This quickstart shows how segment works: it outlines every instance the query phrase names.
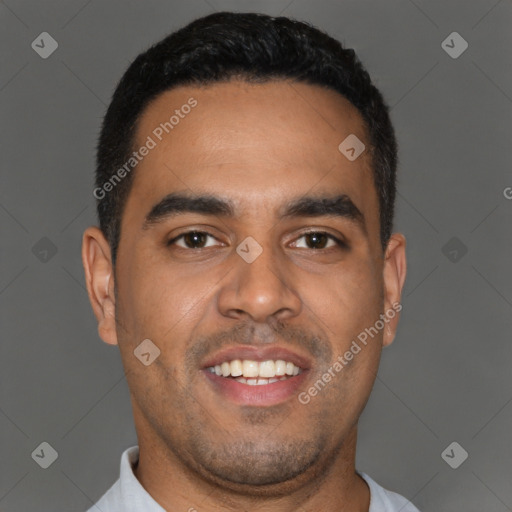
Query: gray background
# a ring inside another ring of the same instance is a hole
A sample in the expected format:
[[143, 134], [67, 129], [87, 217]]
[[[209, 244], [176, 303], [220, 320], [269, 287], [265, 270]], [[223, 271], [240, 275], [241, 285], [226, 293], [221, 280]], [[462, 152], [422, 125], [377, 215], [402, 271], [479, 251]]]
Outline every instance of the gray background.
[[[120, 453], [136, 441], [127, 386], [117, 348], [101, 342], [85, 291], [80, 252], [82, 230], [96, 222], [93, 195], [94, 149], [102, 117], [114, 88], [129, 62], [142, 50], [192, 19], [217, 10], [261, 11], [310, 21], [356, 50], [389, 103], [401, 148], [396, 230], [404, 232], [408, 241], [409, 271], [403, 299], [404, 310], [396, 341], [384, 351], [378, 379], [360, 424], [357, 466], [384, 486], [406, 495], [424, 512], [502, 512], [512, 510], [512, 344], [509, 339], [512, 328], [512, 203], [503, 192], [512, 185], [511, 152], [512, 69], [510, 65], [512, 6], [511, 0], [447, 1], [220, 1], [23, 1], [0, 1], [0, 80], [2, 181], [0, 186], [1, 258], [0, 293], [1, 320], [0, 371], [0, 511], [5, 512], [85, 511], [118, 477]], [[451, 58], [440, 44], [455, 30], [470, 44], [458, 59]], [[440, 455], [455, 440], [470, 454], [458, 469], [452, 469]], [[58, 451], [58, 459], [47, 469], [42, 469], [30, 455], [44, 441]], [[42, 59], [30, 45], [45, 30], [60, 46], [48, 59]]]

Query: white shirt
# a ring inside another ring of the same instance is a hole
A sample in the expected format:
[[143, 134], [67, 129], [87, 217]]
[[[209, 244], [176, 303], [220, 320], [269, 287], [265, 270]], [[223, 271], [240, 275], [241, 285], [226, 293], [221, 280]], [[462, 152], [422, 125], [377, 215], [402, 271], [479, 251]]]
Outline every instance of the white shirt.
[[[104, 495], [86, 512], [166, 512], [164, 508], [159, 505], [142, 486], [133, 473], [133, 466], [138, 459], [140, 448], [136, 445], [128, 448], [122, 453], [120, 467], [120, 477]], [[369, 512], [419, 512], [415, 506], [401, 495], [385, 489], [364, 473], [358, 471], [359, 475], [366, 481], [370, 489], [370, 503]]]

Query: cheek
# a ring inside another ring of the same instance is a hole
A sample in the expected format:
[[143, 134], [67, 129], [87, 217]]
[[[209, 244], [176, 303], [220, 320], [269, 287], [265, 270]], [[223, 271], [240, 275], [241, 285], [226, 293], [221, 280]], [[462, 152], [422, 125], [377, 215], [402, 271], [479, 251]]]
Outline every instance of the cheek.
[[305, 303], [328, 328], [332, 338], [346, 340], [348, 336], [353, 336], [375, 322], [381, 312], [382, 302], [382, 283], [369, 260], [360, 259], [353, 265], [340, 265], [337, 269], [322, 277], [305, 278], [301, 288]]
[[211, 299], [209, 292], [220, 279], [208, 272], [190, 272], [190, 270], [173, 268], [165, 262], [153, 260], [148, 256], [125, 262], [120, 282], [117, 313], [118, 320], [124, 327], [122, 336], [128, 336], [134, 345], [147, 338], [151, 339], [162, 350], [161, 358], [169, 361], [177, 359], [184, 350], [183, 346], [193, 333], [194, 326], [199, 323]]

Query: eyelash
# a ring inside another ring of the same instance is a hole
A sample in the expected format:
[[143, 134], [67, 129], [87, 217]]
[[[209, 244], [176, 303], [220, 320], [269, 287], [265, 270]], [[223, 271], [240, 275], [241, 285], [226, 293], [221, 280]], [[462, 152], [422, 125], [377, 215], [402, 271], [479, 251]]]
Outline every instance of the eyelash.
[[[347, 244], [341, 240], [329, 233], [324, 231], [310, 231], [301, 234], [298, 238], [299, 239], [308, 235], [316, 234], [317, 235], [326, 235], [330, 239], [334, 241], [340, 248], [344, 249], [349, 248]], [[166, 245], [169, 246], [174, 245], [177, 241], [181, 239], [188, 234], [197, 234], [206, 235], [212, 238], [216, 239], [215, 236], [205, 231], [192, 230], [182, 233], [176, 237], [168, 241]], [[177, 246], [181, 249], [198, 251], [204, 249], [208, 249], [208, 247], [192, 248], [187, 247], [183, 247]], [[324, 251], [334, 248], [332, 247], [328, 247], [326, 248], [318, 249], [306, 248], [306, 249], [317, 252]]]

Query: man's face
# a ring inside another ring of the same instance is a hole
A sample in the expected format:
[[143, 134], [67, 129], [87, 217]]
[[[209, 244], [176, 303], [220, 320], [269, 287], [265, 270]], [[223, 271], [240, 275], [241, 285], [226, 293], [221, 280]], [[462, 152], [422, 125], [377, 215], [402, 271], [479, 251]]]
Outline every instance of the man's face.
[[[221, 485], [272, 484], [309, 477], [324, 472], [352, 432], [370, 393], [378, 366], [382, 345], [392, 340], [396, 322], [390, 322], [391, 331], [380, 330], [340, 371], [332, 371], [333, 363], [347, 352], [360, 333], [374, 324], [398, 294], [393, 271], [386, 272], [379, 234], [379, 212], [365, 127], [359, 112], [339, 94], [314, 86], [281, 81], [255, 85], [235, 81], [201, 88], [183, 86], [160, 95], [145, 109], [138, 126], [135, 148], [141, 147], [150, 135], [156, 144], [136, 167], [132, 186], [123, 214], [115, 274], [117, 330], [108, 326], [100, 331], [108, 343], [118, 343], [129, 384], [138, 436], [165, 451], [165, 457]], [[214, 197], [231, 205], [233, 211], [176, 211], [176, 202], [164, 199], [170, 194]], [[255, 383], [213, 373], [215, 365], [239, 374], [238, 360], [249, 373], [256, 362], [273, 361], [255, 369], [276, 377], [254, 377]], [[153, 131], [192, 98], [198, 102], [160, 142]], [[351, 133], [366, 144], [366, 150], [352, 162], [337, 147]], [[147, 367], [133, 353], [146, 338], [159, 348], [161, 354]], [[291, 204], [306, 199], [332, 199], [343, 196], [327, 214], [317, 207], [289, 209]], [[331, 378], [306, 405], [297, 399], [331, 369]], [[300, 374], [282, 375], [282, 361], [295, 364]]]

